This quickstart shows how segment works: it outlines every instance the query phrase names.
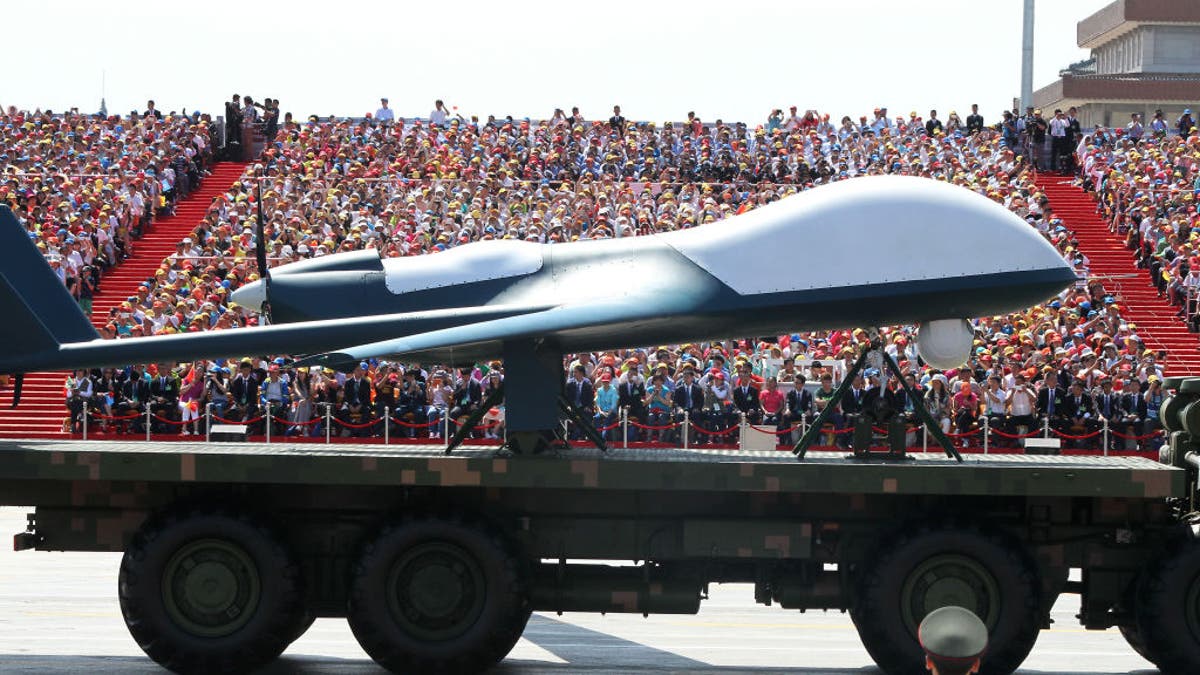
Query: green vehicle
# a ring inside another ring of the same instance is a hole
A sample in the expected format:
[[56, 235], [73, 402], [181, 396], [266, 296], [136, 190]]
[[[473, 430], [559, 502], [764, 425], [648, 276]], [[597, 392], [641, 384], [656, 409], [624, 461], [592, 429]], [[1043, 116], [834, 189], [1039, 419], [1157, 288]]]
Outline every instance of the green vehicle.
[[[670, 449], [574, 449], [564, 454], [502, 457], [492, 449], [460, 448], [453, 455], [429, 446], [301, 445], [0, 441], [0, 504], [34, 506], [27, 530], [14, 536], [16, 550], [124, 552], [118, 593], [127, 628], [149, 657], [177, 673], [243, 672], [273, 660], [318, 617], [345, 617], [366, 653], [392, 672], [477, 672], [502, 660], [518, 640], [532, 611], [696, 613], [710, 583], [752, 583], [755, 602], [791, 609], [848, 610], [870, 655], [887, 673], [924, 673], [915, 629], [927, 612], [950, 603], [968, 608], [983, 619], [992, 637], [983, 673], [1010, 673], [1025, 660], [1060, 593], [1081, 596], [1080, 622], [1090, 630], [1118, 626], [1132, 647], [1170, 673], [1200, 672], [1200, 544], [1191, 528], [1200, 426], [1199, 379], [1184, 383], [1162, 411], [1172, 438], [1159, 463], [1144, 458], [993, 455], [956, 459], [930, 454], [904, 459], [812, 452], [799, 461], [791, 453]], [[601, 564], [611, 560], [635, 561], [633, 567]]]

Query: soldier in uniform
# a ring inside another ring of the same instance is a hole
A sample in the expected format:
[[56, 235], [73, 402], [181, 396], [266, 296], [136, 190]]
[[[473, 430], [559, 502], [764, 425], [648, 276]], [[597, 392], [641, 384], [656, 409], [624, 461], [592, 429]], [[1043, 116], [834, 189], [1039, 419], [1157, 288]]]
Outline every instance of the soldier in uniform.
[[967, 675], [978, 672], [988, 643], [988, 634], [985, 624], [969, 610], [955, 606], [946, 606], [930, 612], [921, 623], [918, 630], [918, 640], [926, 655], [926, 667], [932, 675]]

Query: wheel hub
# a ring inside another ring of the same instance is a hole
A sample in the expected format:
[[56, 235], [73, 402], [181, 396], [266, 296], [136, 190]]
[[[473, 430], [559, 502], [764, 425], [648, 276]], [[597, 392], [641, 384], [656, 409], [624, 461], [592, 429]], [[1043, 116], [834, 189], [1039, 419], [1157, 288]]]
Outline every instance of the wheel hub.
[[959, 606], [974, 612], [990, 629], [994, 627], [999, 614], [1000, 600], [998, 583], [988, 570], [973, 559], [959, 554], [945, 554], [932, 557], [921, 563], [906, 579], [901, 596], [903, 618], [908, 629], [916, 637], [919, 624], [926, 615], [936, 609], [947, 606]]
[[476, 621], [482, 612], [485, 594], [484, 576], [476, 561], [464, 550], [452, 544], [440, 542], [429, 542], [414, 547], [398, 557], [390, 572], [387, 587], [387, 598], [393, 618], [407, 631], [417, 637], [432, 640], [450, 639], [465, 633]]
[[162, 589], [164, 604], [168, 615], [174, 623], [189, 633], [203, 637], [222, 637], [237, 631], [252, 617], [260, 599], [261, 585], [257, 567], [247, 553], [240, 547], [227, 541], [212, 538], [188, 543], [173, 555], [164, 569]]

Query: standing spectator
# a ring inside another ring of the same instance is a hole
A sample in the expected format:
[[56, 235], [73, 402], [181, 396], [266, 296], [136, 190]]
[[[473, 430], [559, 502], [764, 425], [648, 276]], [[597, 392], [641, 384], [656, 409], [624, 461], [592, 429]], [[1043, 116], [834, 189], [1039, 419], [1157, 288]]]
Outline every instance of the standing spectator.
[[147, 109], [142, 114], [143, 117], [152, 117], [156, 119], [161, 120], [163, 116], [161, 112], [155, 106], [155, 101], [150, 99], [147, 103]]
[[360, 437], [370, 434], [370, 427], [358, 428], [352, 428], [351, 425], [362, 425], [371, 420], [371, 383], [365, 376], [370, 364], [362, 361], [354, 370], [351, 377], [347, 379], [343, 388], [344, 394], [338, 415], [343, 424], [342, 436]]
[[974, 135], [984, 130], [984, 118], [978, 113], [978, 104], [971, 104], [971, 114], [967, 116], [966, 123], [967, 131], [969, 135]]
[[733, 404], [737, 411], [743, 414], [750, 423], [759, 424], [762, 420], [762, 409], [760, 403], [760, 393], [754, 385], [749, 368], [739, 368], [738, 382], [733, 391]]
[[[695, 374], [693, 368], [689, 365], [683, 368], [682, 380], [675, 388], [673, 394], [673, 403], [675, 411], [674, 423], [683, 424], [686, 412], [688, 419], [699, 424], [703, 416], [704, 392], [700, 385], [695, 381]], [[706, 440], [702, 437], [696, 439], [699, 444]]]
[[939, 425], [944, 433], [949, 433], [951, 422], [951, 397], [947, 388], [947, 378], [942, 373], [937, 373], [931, 379], [925, 395], [925, 405], [934, 422]]
[[781, 428], [783, 416], [784, 394], [778, 390], [778, 380], [773, 376], [766, 379], [765, 390], [759, 395], [759, 416], [763, 425]]
[[230, 420], [247, 423], [257, 415], [259, 396], [259, 379], [254, 373], [252, 364], [248, 359], [240, 362], [238, 373], [232, 380], [228, 389], [232, 400], [228, 410]]
[[619, 137], [624, 137], [625, 133], [625, 126], [626, 122], [625, 118], [621, 113], [621, 107], [618, 105], [614, 105], [613, 109], [613, 113], [608, 122], [611, 130]]
[[[800, 372], [796, 372], [793, 378], [793, 389], [785, 396], [785, 405], [786, 409], [781, 422], [782, 427], [795, 426], [800, 428], [803, 420], [811, 421], [814, 409], [813, 395], [806, 387], [806, 376]], [[794, 442], [798, 442], [801, 430], [797, 428]]]
[[1050, 169], [1054, 171], [1066, 170], [1064, 164], [1066, 155], [1070, 152], [1069, 136], [1070, 132], [1070, 123], [1061, 109], [1055, 109], [1053, 118], [1049, 122], [1048, 126], [1051, 139], [1051, 156]]
[[[1126, 383], [1121, 398], [1121, 408], [1120, 423], [1116, 429], [1118, 433], [1123, 433], [1130, 436], [1139, 436], [1145, 433], [1144, 425], [1149, 416], [1149, 410], [1147, 402], [1141, 391], [1141, 382], [1136, 378], [1131, 377]], [[1134, 447], [1140, 446], [1140, 441], [1134, 441]]]
[[430, 436], [434, 438], [440, 437], [442, 432], [441, 420], [445, 417], [453, 397], [454, 389], [450, 382], [449, 374], [445, 371], [438, 371], [431, 377], [426, 393], [426, 419], [430, 425]]
[[435, 107], [431, 112], [429, 118], [430, 125], [436, 128], [440, 128], [445, 125], [449, 114], [442, 99], [435, 100]]
[[394, 110], [389, 107], [389, 99], [383, 96], [380, 100], [380, 106], [375, 112], [374, 117], [377, 123], [385, 125], [390, 125], [394, 123], [395, 117]]
[[1141, 117], [1139, 113], [1131, 113], [1131, 120], [1126, 126], [1126, 131], [1127, 137], [1135, 142], [1140, 141], [1144, 134], [1145, 129], [1141, 121]]
[[241, 133], [242, 121], [241, 96], [235, 93], [229, 101], [225, 103], [225, 142], [227, 151], [231, 159], [236, 161], [241, 159]]
[[1165, 138], [1169, 130], [1169, 126], [1165, 118], [1164, 112], [1160, 109], [1156, 109], [1154, 116], [1150, 123], [1150, 133], [1157, 139], [1161, 139]]
[[84, 414], [84, 405], [90, 405], [93, 394], [93, 384], [86, 370], [81, 369], [73, 372], [71, 376], [67, 378], [65, 385], [66, 395], [66, 406], [69, 412], [69, 424], [63, 426], [68, 426], [71, 433], [80, 433], [82, 429], [88, 422]]
[[472, 414], [481, 404], [483, 397], [483, 384], [480, 380], [473, 377], [472, 369], [463, 367], [460, 371], [459, 383], [454, 392], [453, 404], [449, 412], [450, 418], [456, 422]]
[[927, 136], [935, 136], [943, 134], [944, 128], [942, 122], [937, 119], [937, 110], [930, 110], [930, 118], [925, 124], [925, 128]]
[[1049, 370], [1044, 375], [1042, 388], [1038, 391], [1037, 400], [1037, 410], [1040, 417], [1048, 422], [1051, 428], [1062, 432], [1068, 411], [1063, 390], [1058, 387], [1058, 376], [1055, 371]]
[[1013, 375], [1013, 386], [1007, 402], [1008, 422], [1006, 429], [1008, 433], [1015, 435], [1027, 432], [1036, 425], [1035, 413], [1037, 409], [1037, 396], [1031, 386], [1027, 384], [1025, 373], [1018, 372]]
[[[980, 398], [975, 392], [970, 381], [961, 381], [959, 385], [959, 389], [952, 398], [952, 408], [954, 416], [955, 427], [958, 434], [967, 434], [974, 430], [977, 423], [980, 404]], [[962, 440], [963, 447], [968, 447], [969, 441], [965, 436]]]
[[268, 366], [267, 378], [260, 385], [260, 394], [263, 413], [266, 418], [265, 424], [269, 424], [273, 436], [282, 436], [285, 430], [286, 416], [291, 399], [290, 384], [288, 380], [281, 377], [281, 369], [278, 364], [273, 363]]
[[1177, 129], [1181, 137], [1187, 138], [1196, 127], [1196, 123], [1192, 116], [1192, 112], [1191, 109], [1185, 109], [1177, 122]]
[[[665, 380], [666, 376], [663, 370], [653, 374], [649, 384], [646, 388], [646, 396], [645, 403], [647, 411], [647, 426], [656, 427], [666, 426], [671, 420], [672, 400], [672, 392], [666, 387]], [[668, 431], [652, 429], [647, 431], [645, 441], [662, 440], [668, 437]]]
[[[575, 365], [572, 369], [572, 377], [568, 381], [565, 388], [565, 396], [568, 402], [579, 416], [586, 419], [591, 418], [594, 414], [595, 394], [593, 385], [587, 378], [587, 368], [583, 365]], [[572, 425], [570, 437], [573, 441], [584, 438], [581, 430]]]

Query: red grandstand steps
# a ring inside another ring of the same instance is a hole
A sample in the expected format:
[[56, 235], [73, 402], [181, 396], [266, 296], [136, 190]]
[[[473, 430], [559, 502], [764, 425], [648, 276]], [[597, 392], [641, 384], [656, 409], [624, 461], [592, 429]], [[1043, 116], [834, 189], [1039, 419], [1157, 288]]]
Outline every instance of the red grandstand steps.
[[[156, 219], [145, 235], [134, 243], [133, 254], [120, 265], [107, 273], [102, 280], [100, 290], [93, 301], [92, 323], [98, 326], [107, 320], [109, 310], [134, 295], [137, 287], [151, 277], [164, 259], [176, 250], [176, 244], [191, 233], [206, 213], [213, 199], [228, 189], [241, 176], [246, 164], [225, 162], [216, 164], [197, 190], [176, 205], [173, 215]], [[11, 410], [12, 386], [0, 392], [0, 438], [65, 438], [69, 435], [61, 432], [66, 413], [64, 402], [64, 382], [68, 373], [63, 372], [26, 374], [20, 407]]]
[[1105, 280], [1105, 287], [1119, 296], [1124, 309], [1122, 315], [1137, 327], [1136, 331], [1150, 349], [1165, 349], [1168, 353], [1165, 371], [1170, 375], [1200, 374], [1200, 336], [1189, 332], [1184, 322], [1176, 316], [1178, 309], [1157, 294], [1148, 271], [1136, 268], [1133, 254], [1120, 236], [1109, 231], [1108, 225], [1099, 214], [1095, 200], [1067, 177], [1040, 174], [1035, 182], [1045, 194], [1054, 212], [1074, 234], [1081, 250], [1089, 260], [1091, 274], [1098, 276], [1116, 276]]

